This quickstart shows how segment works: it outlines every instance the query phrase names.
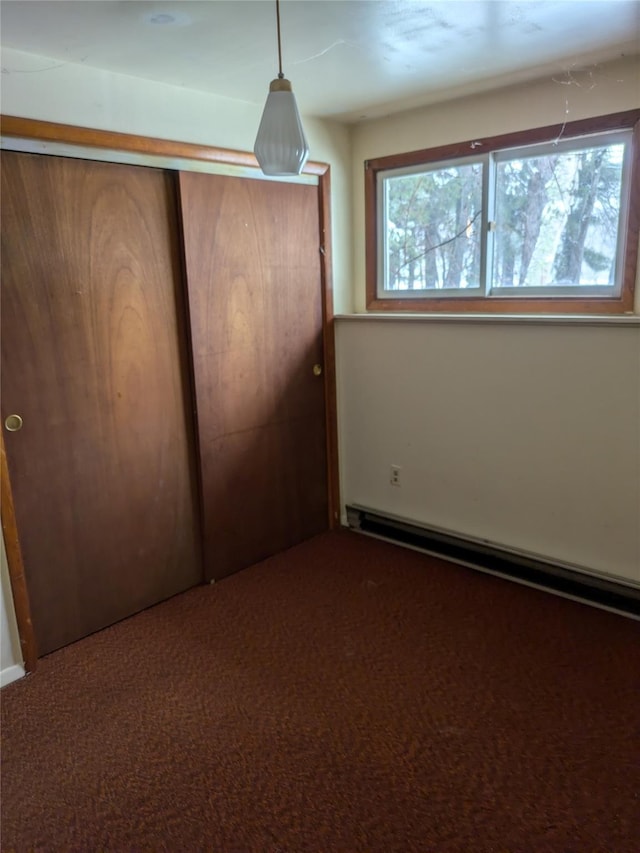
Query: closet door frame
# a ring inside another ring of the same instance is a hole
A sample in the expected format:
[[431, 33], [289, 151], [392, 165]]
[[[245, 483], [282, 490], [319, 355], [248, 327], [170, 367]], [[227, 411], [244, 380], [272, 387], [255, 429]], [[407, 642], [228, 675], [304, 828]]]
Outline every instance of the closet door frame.
[[[53, 156], [74, 156], [74, 147], [87, 159], [109, 160], [108, 152], [116, 152], [118, 162], [142, 164], [175, 172], [193, 170], [219, 171], [252, 179], [264, 179], [253, 154], [240, 151], [10, 116], [0, 116], [0, 133], [3, 148]], [[340, 510], [335, 351], [332, 274], [330, 195], [330, 165], [319, 162], [307, 162], [300, 180], [314, 178], [313, 183], [317, 183], [319, 220], [319, 258], [323, 328], [325, 412], [327, 450], [328, 528], [334, 529], [340, 526]], [[37, 649], [24, 573], [20, 544], [2, 435], [1, 448], [1, 464], [2, 528], [6, 546], [9, 575], [21, 648], [26, 672], [34, 672], [37, 662]]]

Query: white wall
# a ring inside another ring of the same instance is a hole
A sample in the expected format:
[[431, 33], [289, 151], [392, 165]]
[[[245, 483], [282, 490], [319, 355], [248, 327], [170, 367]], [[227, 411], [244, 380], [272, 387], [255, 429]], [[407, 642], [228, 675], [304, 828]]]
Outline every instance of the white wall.
[[4, 540], [0, 536], [0, 578], [1, 582], [0, 591], [0, 687], [23, 676], [24, 672], [12, 598], [10, 585]]
[[[344, 501], [565, 562], [640, 584], [640, 325], [613, 326], [529, 325], [497, 321], [454, 325], [440, 321], [379, 320], [362, 317], [337, 321], [341, 453]], [[390, 465], [401, 465], [401, 487], [390, 485]]]
[[[640, 327], [553, 325], [551, 321], [527, 325], [520, 322], [381, 320], [365, 318], [338, 320], [339, 420], [343, 500], [520, 549], [640, 583]], [[546, 79], [362, 123], [353, 131], [354, 303], [358, 312], [365, 312], [364, 161], [371, 158], [640, 107], [640, 60], [636, 57]], [[401, 464], [403, 485], [397, 489], [388, 483], [391, 464]]]

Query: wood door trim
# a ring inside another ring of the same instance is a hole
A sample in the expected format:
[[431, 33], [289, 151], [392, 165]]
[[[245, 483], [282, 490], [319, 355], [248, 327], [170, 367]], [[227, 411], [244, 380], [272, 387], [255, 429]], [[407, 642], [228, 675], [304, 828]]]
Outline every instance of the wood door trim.
[[6, 551], [9, 574], [20, 644], [26, 672], [34, 672], [37, 664], [37, 650], [22, 556], [17, 527], [3, 434], [0, 434], [0, 496], [1, 522]]
[[[162, 139], [6, 115], [0, 115], [0, 133], [5, 136], [138, 153], [257, 168], [256, 157], [251, 153]], [[325, 362], [324, 368], [327, 445], [327, 477], [329, 516], [328, 521], [330, 529], [340, 526], [340, 508], [335, 350], [331, 248], [330, 187], [330, 165], [312, 160], [305, 165], [304, 173], [320, 176], [318, 184], [321, 240], [320, 255], [324, 350]], [[20, 640], [28, 672], [36, 668], [37, 651], [26, 584], [3, 441], [2, 442], [2, 524], [7, 550], [7, 558]]]
[[[109, 149], [153, 156], [160, 156], [254, 168], [259, 169], [256, 157], [252, 153], [176, 141], [43, 121], [6, 115], [1, 115], [0, 120], [0, 132], [3, 136], [62, 143], [101, 149]], [[328, 164], [312, 161], [306, 164], [303, 170], [305, 174], [322, 176], [329, 168]]]
[[340, 526], [340, 505], [337, 416], [336, 364], [335, 347], [335, 325], [333, 303], [332, 261], [331, 248], [330, 171], [329, 167], [319, 178], [319, 215], [321, 239], [320, 254], [323, 324], [325, 401], [327, 448], [327, 476], [329, 528], [334, 529]]

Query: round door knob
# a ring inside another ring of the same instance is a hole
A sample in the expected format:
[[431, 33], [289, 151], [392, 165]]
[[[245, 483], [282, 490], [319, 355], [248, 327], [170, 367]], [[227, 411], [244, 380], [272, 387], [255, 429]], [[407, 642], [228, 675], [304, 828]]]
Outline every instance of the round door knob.
[[10, 414], [5, 420], [5, 427], [7, 431], [14, 432], [19, 431], [23, 425], [23, 421], [20, 415], [14, 414]]
[[313, 367], [313, 372], [314, 376], [320, 376], [322, 373], [322, 366], [319, 364], [315, 364]]

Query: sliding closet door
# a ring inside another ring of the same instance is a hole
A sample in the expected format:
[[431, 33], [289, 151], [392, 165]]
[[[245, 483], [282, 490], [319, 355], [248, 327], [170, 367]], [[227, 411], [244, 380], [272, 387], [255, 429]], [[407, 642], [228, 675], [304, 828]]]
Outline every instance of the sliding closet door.
[[174, 193], [171, 175], [140, 167], [4, 152], [2, 156], [2, 420], [35, 631], [40, 655], [53, 650], [198, 583], [203, 578], [199, 550], [191, 415]]
[[180, 173], [180, 185], [195, 379], [204, 511], [205, 572], [209, 578], [221, 578], [328, 528], [324, 381], [322, 375], [322, 311], [317, 187], [194, 173]]

